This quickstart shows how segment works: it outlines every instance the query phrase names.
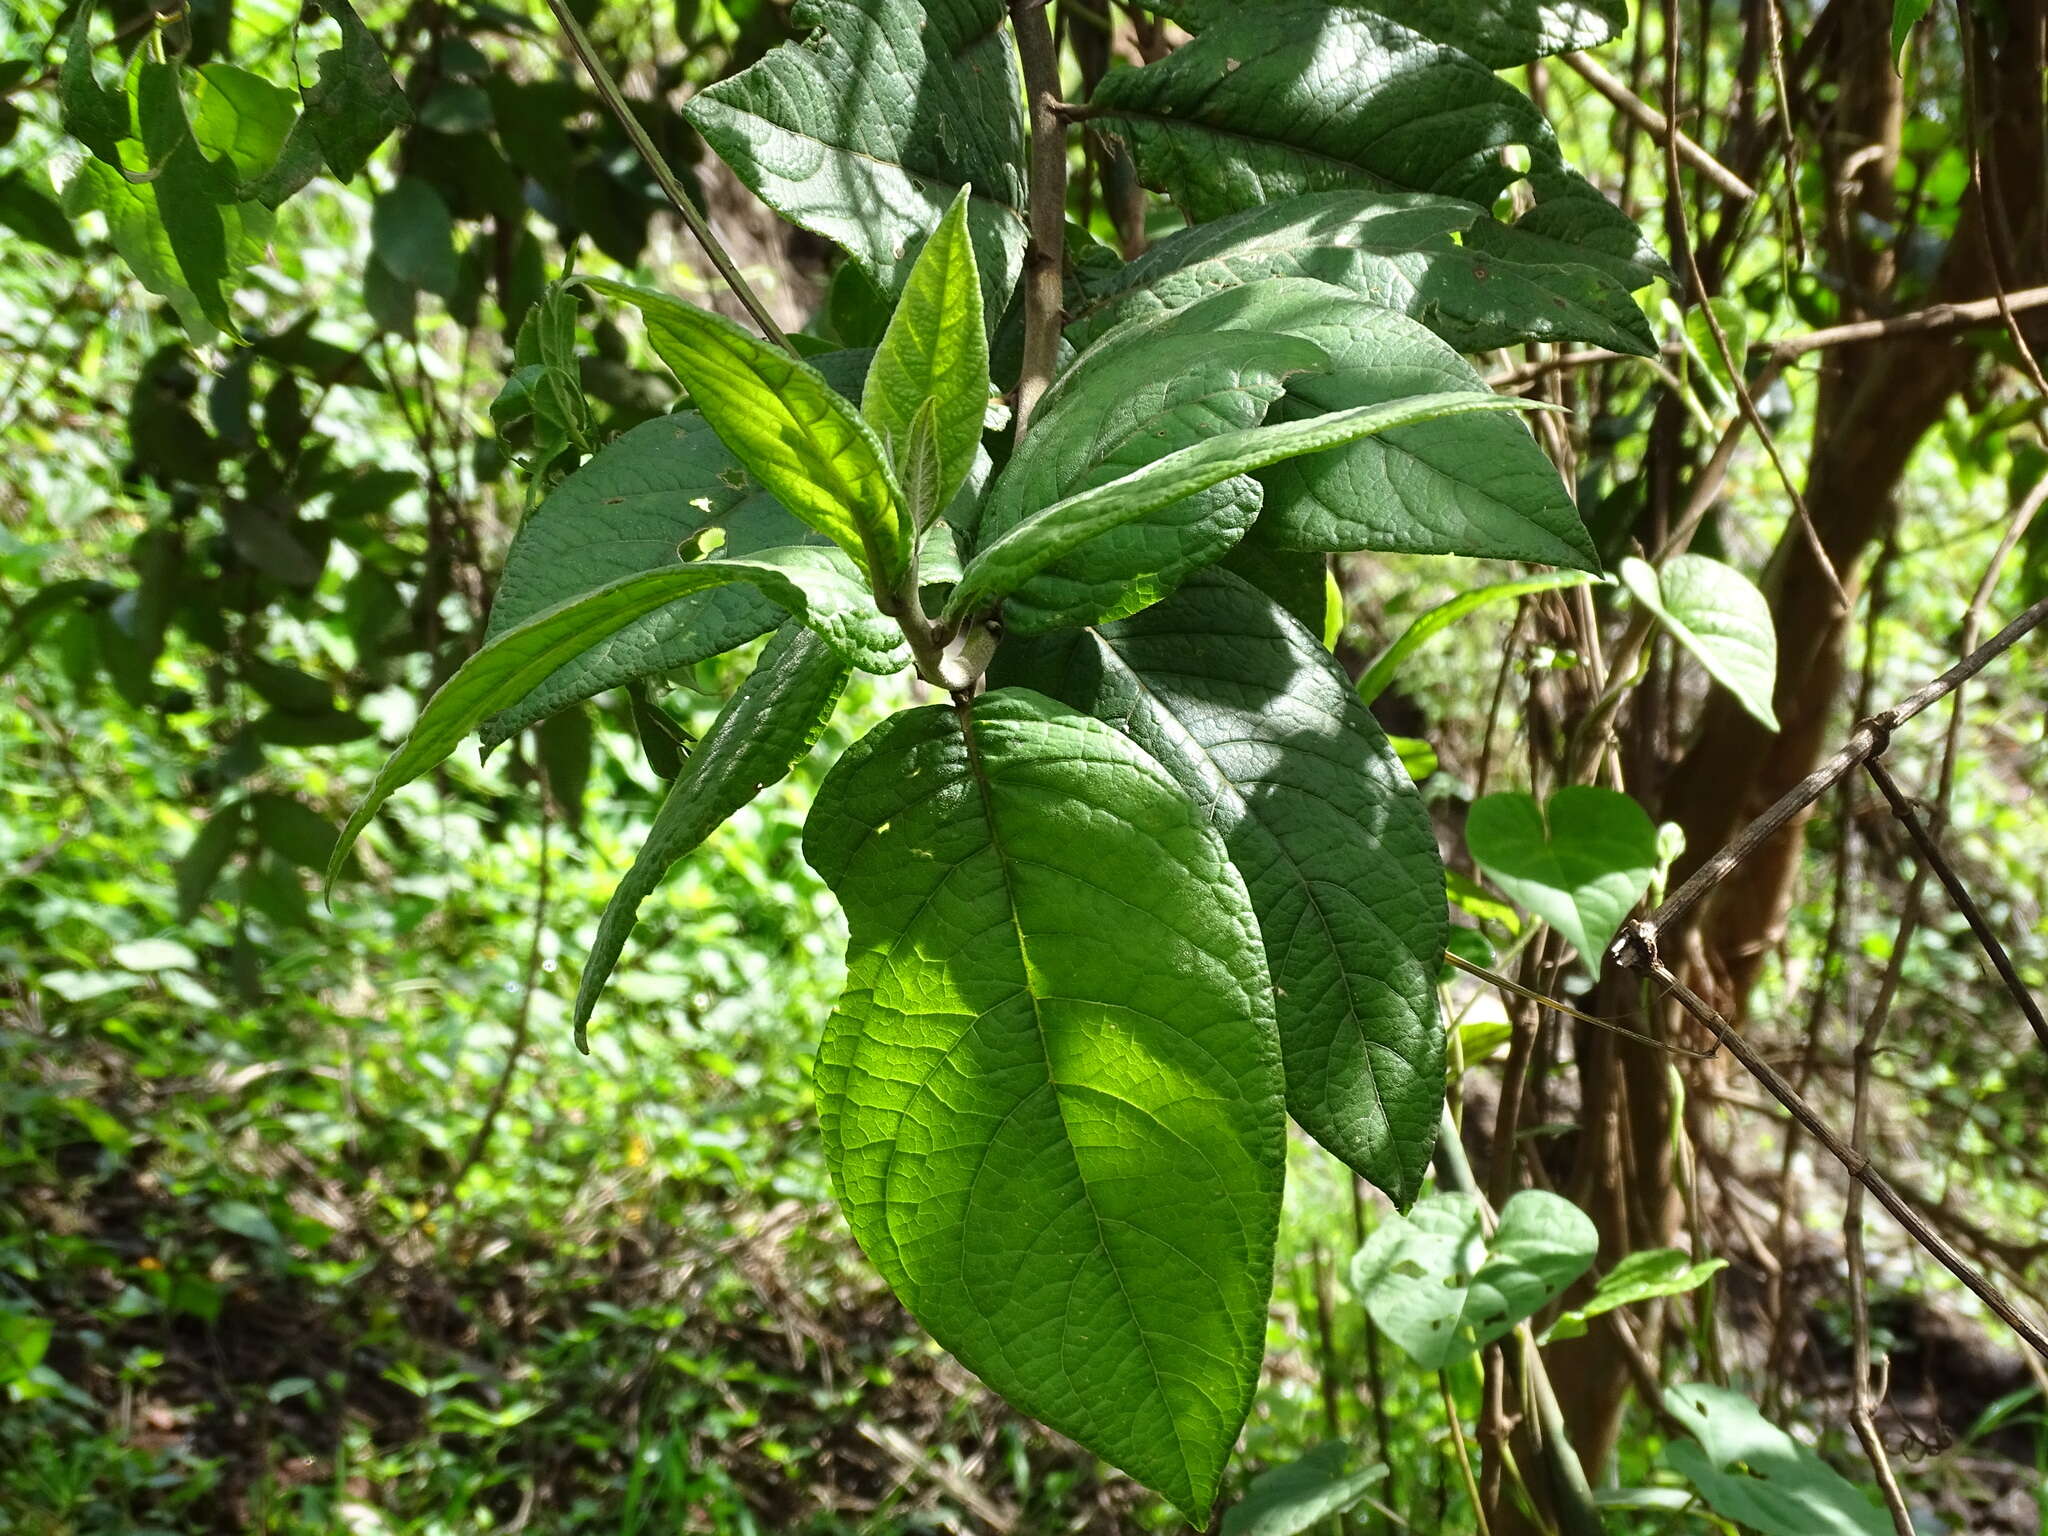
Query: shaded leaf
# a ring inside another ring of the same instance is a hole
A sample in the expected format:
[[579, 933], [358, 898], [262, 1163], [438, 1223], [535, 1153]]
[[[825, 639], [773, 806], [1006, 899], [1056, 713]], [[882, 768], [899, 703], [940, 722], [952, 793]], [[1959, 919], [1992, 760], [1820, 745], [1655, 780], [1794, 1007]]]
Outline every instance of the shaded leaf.
[[371, 214], [372, 249], [389, 272], [410, 286], [445, 298], [455, 287], [458, 271], [451, 216], [445, 202], [428, 182], [407, 175], [376, 197]]
[[1753, 1403], [1726, 1388], [1696, 1383], [1669, 1386], [1663, 1393], [1664, 1407], [1697, 1436], [1697, 1441], [1676, 1441], [1665, 1447], [1665, 1463], [1689, 1480], [1715, 1512], [1763, 1536], [1889, 1536], [1893, 1524], [1865, 1490], [1837, 1473], [1813, 1451], [1764, 1419]]
[[1348, 1474], [1349, 1448], [1340, 1442], [1329, 1442], [1310, 1451], [1295, 1461], [1272, 1468], [1252, 1479], [1244, 1497], [1224, 1514], [1220, 1536], [1302, 1536], [1316, 1525], [1357, 1505], [1373, 1485], [1384, 1479], [1389, 1469], [1382, 1463]]
[[341, 47], [323, 51], [316, 60], [317, 80], [303, 90], [303, 113], [294, 125], [272, 169], [245, 189], [245, 195], [274, 208], [302, 187], [323, 167], [339, 181], [352, 180], [391, 131], [412, 121], [412, 108], [392, 75], [382, 50], [347, 0], [317, 0], [340, 28]]

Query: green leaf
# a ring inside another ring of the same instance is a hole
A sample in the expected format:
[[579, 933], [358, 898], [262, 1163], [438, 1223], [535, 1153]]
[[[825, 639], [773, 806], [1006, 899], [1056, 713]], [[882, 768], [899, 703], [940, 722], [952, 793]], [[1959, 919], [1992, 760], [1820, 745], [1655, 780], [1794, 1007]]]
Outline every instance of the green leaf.
[[[1437, 420], [1376, 435], [1319, 456], [1279, 464], [1263, 473], [1268, 537], [1281, 546], [1303, 551], [1367, 550], [1523, 560], [1597, 569], [1598, 555], [1553, 464], [1518, 420], [1480, 415]], [[1311, 341], [1329, 358], [1329, 367], [1293, 377], [1267, 420], [1286, 421], [1428, 393], [1484, 391], [1487, 384], [1469, 364], [1420, 325], [1324, 282], [1301, 278], [1274, 278], [1227, 290], [1154, 322], [1161, 332], [1273, 331]]]
[[235, 201], [233, 175], [206, 159], [193, 138], [181, 91], [179, 66], [145, 60], [137, 74], [135, 104], [142, 145], [153, 174], [154, 206], [183, 282], [211, 326], [235, 335], [227, 292], [232, 285], [229, 240], [220, 205]]
[[61, 255], [78, 256], [82, 250], [69, 220], [40, 172], [29, 168], [19, 168], [0, 175], [0, 226]]
[[1717, 1258], [1694, 1263], [1688, 1254], [1676, 1249], [1666, 1248], [1640, 1251], [1623, 1257], [1600, 1281], [1593, 1296], [1584, 1305], [1562, 1314], [1545, 1335], [1544, 1342], [1582, 1336], [1591, 1318], [1638, 1302], [1690, 1292], [1727, 1266], [1726, 1260]]
[[937, 457], [938, 479], [926, 504], [935, 512], [943, 508], [967, 477], [981, 441], [989, 387], [988, 349], [981, 292], [967, 221], [969, 190], [963, 188], [931, 235], [910, 272], [867, 375], [861, 402], [862, 414], [893, 452], [899, 475], [905, 477], [914, 420], [928, 401], [932, 409], [931, 441]]
[[1467, 819], [1466, 842], [1472, 857], [1498, 888], [1547, 923], [1575, 946], [1585, 964], [1597, 969], [1607, 945], [1628, 913], [1644, 894], [1658, 865], [1657, 830], [1640, 805], [1623, 793], [1593, 786], [1569, 786], [1557, 791], [1542, 809], [1529, 794], [1514, 792], [1488, 795], [1472, 803]]
[[1313, 1449], [1295, 1461], [1269, 1469], [1252, 1479], [1242, 1500], [1226, 1512], [1221, 1528], [1222, 1536], [1300, 1536], [1358, 1504], [1373, 1485], [1384, 1479], [1389, 1469], [1381, 1463], [1351, 1474], [1345, 1471], [1351, 1450], [1341, 1442], [1330, 1442]]
[[1290, 1112], [1317, 1141], [1403, 1206], [1417, 1194], [1435, 1142], [1443, 1095], [1445, 1041], [1434, 982], [1448, 932], [1443, 876], [1429, 819], [1419, 795], [1332, 656], [1269, 598], [1227, 572], [1200, 571], [1174, 596], [1121, 623], [1002, 646], [991, 680], [1033, 687], [1116, 726], [1179, 782], [1216, 828], [1253, 901], [1273, 982]]
[[[1625, 0], [1417, 0], [1323, 0], [1333, 9], [1370, 11], [1399, 22], [1435, 41], [1471, 54], [1492, 69], [1505, 69], [1564, 52], [1600, 46], [1621, 34], [1629, 22]], [[1239, 0], [1171, 0], [1158, 7], [1192, 30], [1229, 15]]]
[[809, 752], [833, 712], [850, 671], [823, 641], [797, 624], [785, 626], [769, 642], [751, 674], [727, 702], [671, 786], [645, 843], [605, 908], [578, 989], [574, 1018], [578, 1048], [587, 1049], [585, 1030], [600, 995], [629, 937], [640, 905], [677, 861], [694, 850], [724, 821], [766, 787], [781, 780]]
[[1839, 1475], [1812, 1450], [1767, 1421], [1747, 1399], [1725, 1388], [1697, 1383], [1668, 1386], [1663, 1395], [1664, 1407], [1694, 1433], [1698, 1441], [1675, 1441], [1665, 1448], [1665, 1462], [1694, 1485], [1713, 1511], [1762, 1536], [1888, 1536], [1894, 1527], [1864, 1488]]
[[1517, 261], [1506, 252], [1479, 251], [1453, 239], [1483, 219], [1478, 205], [1440, 197], [1341, 190], [1281, 199], [1168, 235], [1135, 260], [1083, 285], [1071, 301], [1067, 339], [1083, 350], [1106, 330], [1140, 315], [1178, 308], [1223, 288], [1271, 277], [1300, 276], [1332, 283], [1427, 326], [1458, 352], [1476, 352], [1528, 340], [1585, 342], [1641, 356], [1656, 356], [1658, 340], [1622, 282], [1589, 266]]
[[[1294, 375], [1328, 366], [1324, 353], [1306, 340], [1248, 329], [1212, 333], [1196, 323], [1175, 334], [1160, 334], [1169, 317], [1134, 324], [1092, 348], [1045, 393], [1031, 433], [1019, 444], [982, 505], [976, 539], [986, 546], [1059, 500], [1108, 484], [1172, 453], [1257, 424]], [[1159, 599], [1191, 571], [1224, 555], [1259, 513], [1260, 489], [1249, 479], [1227, 476], [1220, 483], [1176, 500], [1087, 542], [1010, 593], [1005, 622], [1020, 634], [1115, 618]]]
[[377, 42], [346, 0], [317, 0], [341, 30], [341, 46], [318, 55], [316, 81], [303, 90], [303, 109], [273, 166], [244, 190], [244, 195], [274, 209], [324, 168], [344, 183], [359, 174], [376, 148], [397, 128], [413, 121], [413, 110], [391, 71]]
[[802, 43], [783, 43], [743, 72], [698, 91], [683, 110], [694, 127], [746, 185], [781, 215], [847, 248], [892, 295], [902, 286], [906, 262], [966, 185], [976, 189], [967, 211], [986, 309], [1000, 315], [1019, 277], [1026, 240], [1022, 92], [1006, 28], [1004, 0], [801, 0], [789, 18], [793, 27], [819, 29]]
[[91, 24], [94, 6], [80, 3], [74, 11], [65, 54], [58, 78], [58, 95], [62, 126], [100, 161], [117, 171], [123, 167], [119, 143], [132, 135], [129, 106], [124, 91], [100, 84], [94, 72]]
[[816, 369], [749, 335], [732, 322], [662, 294], [601, 279], [585, 279], [590, 289], [633, 303], [644, 315], [653, 349], [690, 392], [691, 401], [734, 454], [792, 514], [845, 549], [883, 594], [894, 590], [907, 573], [916, 539], [883, 447], [852, 403], [835, 392]]
[[1223, 433], [1178, 450], [1118, 478], [1066, 498], [1024, 520], [981, 548], [968, 564], [946, 608], [946, 618], [955, 621], [996, 604], [1053, 563], [1090, 540], [1220, 482], [1296, 456], [1346, 444], [1388, 429], [1468, 412], [1535, 408], [1535, 402], [1480, 392], [1420, 395], [1386, 405], [1360, 407], [1311, 419]]
[[853, 665], [877, 671], [900, 669], [907, 661], [899, 632], [880, 620], [856, 574], [836, 551], [813, 546], [764, 551], [747, 560], [697, 561], [629, 576], [549, 609], [496, 637], [473, 656], [429, 699], [405, 740], [387, 761], [343, 831], [327, 871], [329, 888], [354, 840], [390, 794], [442, 761], [479, 723], [507, 709], [585, 649], [681, 596], [736, 582], [748, 583], [813, 629]]
[[335, 831], [328, 819], [295, 797], [266, 792], [252, 797], [248, 808], [262, 844], [295, 865], [317, 872], [325, 869], [334, 852]]
[[1389, 685], [1403, 662], [1436, 634], [1483, 606], [1545, 591], [1577, 587], [1595, 580], [1589, 573], [1567, 571], [1493, 584], [1463, 592], [1425, 611], [1375, 657], [1356, 685], [1359, 700], [1370, 705]]
[[181, 921], [189, 922], [201, 909], [212, 893], [222, 869], [238, 843], [245, 818], [243, 808], [217, 809], [201, 827], [174, 866], [178, 914]]
[[1325, 649], [1335, 646], [1330, 632], [1334, 624], [1340, 631], [1343, 619], [1341, 593], [1333, 597], [1333, 583], [1326, 556], [1280, 548], [1273, 543], [1263, 522], [1258, 522], [1216, 563], [1266, 594], [1310, 632], [1325, 637]]
[[439, 193], [426, 181], [407, 175], [377, 197], [373, 204], [370, 223], [373, 253], [391, 273], [413, 287], [445, 298], [454, 288], [459, 273], [451, 215]]
[[821, 1128], [840, 1201], [864, 1250], [931, 1335], [1015, 1405], [1159, 1490], [1200, 1524], [1251, 1401], [1262, 1357], [1285, 1149], [1283, 1086], [1265, 966], [1249, 901], [1220, 841], [1174, 780], [1111, 728], [1024, 690], [999, 689], [958, 710], [935, 706], [895, 715], [845, 754], [821, 787], [805, 833], [805, 854], [840, 898], [850, 927], [847, 988], [817, 1058]]
[[1898, 72], [1902, 73], [1903, 53], [1911, 33], [1931, 8], [1932, 0], [1893, 0], [1891, 27], [1891, 57]]
[[242, 182], [252, 181], [268, 170], [277, 158], [297, 116], [294, 94], [248, 71], [216, 61], [198, 69], [192, 116], [192, 133], [204, 151], [214, 159], [226, 161]]
[[1419, 1202], [1407, 1217], [1390, 1216], [1376, 1229], [1353, 1263], [1352, 1286], [1375, 1322], [1425, 1370], [1438, 1369], [1476, 1353], [1562, 1294], [1593, 1263], [1599, 1237], [1593, 1222], [1571, 1202], [1547, 1192], [1524, 1189], [1508, 1199], [1492, 1237], [1485, 1236], [1479, 1204], [1466, 1194], [1440, 1194]]
[[1685, 554], [1670, 558], [1660, 570], [1635, 557], [1623, 560], [1619, 574], [1633, 596], [1661, 621], [1676, 640], [1768, 730], [1780, 729], [1772, 705], [1777, 673], [1777, 643], [1769, 604], [1754, 584], [1734, 568], [1704, 556]]
[[[1537, 225], [1551, 238], [1568, 237], [1586, 259], [1607, 265], [1639, 287], [1662, 265], [1631, 221], [1565, 165], [1554, 135], [1537, 107], [1484, 62], [1370, 11], [1319, 0], [1270, 0], [1257, 8], [1224, 7], [1194, 39], [1155, 63], [1106, 73], [1092, 100], [1094, 125], [1127, 140], [1144, 184], [1166, 192], [1197, 224], [1289, 196], [1337, 188], [1432, 193], [1490, 207], [1514, 181], [1527, 180], [1539, 211], [1549, 199], [1569, 204], [1567, 218]], [[1499, 152], [1507, 144], [1527, 150], [1529, 170], [1519, 174]]]

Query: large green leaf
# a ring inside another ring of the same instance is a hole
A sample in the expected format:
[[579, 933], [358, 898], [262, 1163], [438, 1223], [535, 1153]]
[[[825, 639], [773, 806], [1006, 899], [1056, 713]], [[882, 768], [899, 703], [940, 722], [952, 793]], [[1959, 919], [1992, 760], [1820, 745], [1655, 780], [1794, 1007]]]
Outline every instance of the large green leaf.
[[1341, 669], [1317, 639], [1263, 594], [1225, 571], [1198, 572], [1174, 596], [1118, 624], [1003, 646], [991, 679], [1036, 688], [1117, 726], [1172, 775], [1211, 818], [1252, 897], [1277, 998], [1275, 1005], [1292, 1115], [1324, 1146], [1403, 1206], [1417, 1194], [1434, 1145], [1444, 1091], [1445, 1042], [1434, 983], [1448, 931], [1442, 868], [1421, 797]]
[[[1505, 69], [1570, 50], [1596, 47], [1618, 36], [1629, 22], [1625, 0], [1396, 0], [1328, 0], [1333, 8], [1371, 11], [1394, 20], [1435, 41], [1462, 50], [1495, 69]], [[1242, 0], [1169, 0], [1158, 7], [1192, 30], [1229, 16]]]
[[1762, 1536], [1886, 1536], [1894, 1529], [1888, 1516], [1861, 1487], [1840, 1475], [1813, 1451], [1767, 1421], [1750, 1401], [1727, 1388], [1697, 1383], [1668, 1386], [1663, 1395], [1664, 1407], [1697, 1436], [1697, 1442], [1678, 1440], [1665, 1447], [1665, 1461], [1693, 1484], [1716, 1513]]
[[827, 1157], [849, 1222], [864, 1249], [931, 1335], [1012, 1402], [1165, 1494], [1200, 1522], [1249, 1406], [1261, 1363], [1284, 1162], [1282, 1079], [1267, 977], [1249, 899], [1217, 836], [1175, 781], [1112, 728], [1030, 692], [1006, 688], [959, 709], [932, 707], [895, 715], [844, 756], [821, 788], [805, 833], [806, 855], [838, 895], [850, 925], [847, 989], [821, 1046], [816, 1076]]
[[1648, 887], [1658, 865], [1657, 832], [1647, 813], [1626, 794], [1594, 786], [1568, 786], [1557, 791], [1543, 808], [1526, 792], [1490, 794], [1474, 802], [1467, 817], [1466, 842], [1473, 859], [1503, 892], [1546, 922], [1574, 945], [1585, 964], [1597, 969], [1608, 942]]
[[781, 780], [809, 752], [836, 705], [850, 672], [845, 662], [826, 643], [799, 625], [789, 624], [767, 643], [754, 669], [721, 710], [669, 790], [645, 843], [606, 906], [584, 967], [575, 1004], [574, 1023], [579, 1049], [593, 1008], [630, 935], [639, 907], [674, 863], [699, 846], [718, 826], [767, 786]]
[[1769, 603], [1753, 583], [1733, 567], [1707, 557], [1683, 553], [1668, 560], [1661, 569], [1633, 557], [1623, 561], [1619, 574], [1632, 595], [1663, 623], [1676, 640], [1768, 730], [1780, 728], [1772, 706], [1777, 674], [1777, 642]]
[[1591, 1220], [1572, 1203], [1551, 1193], [1524, 1189], [1507, 1200], [1494, 1233], [1486, 1236], [1478, 1203], [1462, 1193], [1439, 1194], [1420, 1202], [1406, 1217], [1390, 1216], [1375, 1230], [1353, 1263], [1352, 1284], [1376, 1323], [1424, 1369], [1436, 1370], [1478, 1352], [1564, 1292], [1594, 1262], [1599, 1236]]
[[966, 567], [945, 609], [947, 618], [954, 621], [998, 603], [1059, 560], [1099, 536], [1224, 481], [1302, 454], [1314, 453], [1401, 426], [1470, 412], [1534, 408], [1536, 402], [1479, 392], [1420, 395], [1386, 405], [1366, 406], [1305, 420], [1222, 433], [1173, 452], [1120, 477], [1074, 494], [1032, 515], [982, 546]]
[[1348, 1473], [1349, 1447], [1335, 1440], [1315, 1448], [1295, 1461], [1271, 1468], [1252, 1479], [1244, 1497], [1224, 1514], [1220, 1536], [1301, 1536], [1358, 1504], [1373, 1485], [1387, 1477], [1388, 1469], [1383, 1463]]
[[386, 762], [343, 831], [328, 871], [329, 886], [357, 835], [391, 794], [443, 760], [479, 723], [511, 707], [581, 651], [682, 596], [726, 584], [747, 582], [816, 631], [849, 663], [870, 670], [896, 670], [908, 662], [899, 632], [880, 620], [859, 576], [840, 553], [827, 547], [809, 546], [763, 551], [751, 559], [695, 562], [634, 574], [549, 609], [499, 636], [475, 654], [428, 700], [404, 742]]
[[[758, 488], [699, 415], [681, 412], [634, 427], [565, 479], [523, 523], [512, 543], [491, 611], [487, 639], [492, 641], [549, 608], [636, 573], [668, 567], [695, 556], [708, 529], [723, 529], [724, 553], [736, 556], [804, 542], [807, 531]], [[507, 711], [489, 721], [481, 734], [494, 745], [557, 709], [623, 683], [686, 666], [755, 638], [783, 621], [783, 609], [749, 585], [735, 584], [692, 592], [589, 646]]]
[[[1223, 8], [1193, 40], [1152, 65], [1107, 73], [1093, 98], [1096, 124], [1127, 139], [1145, 184], [1165, 190], [1196, 224], [1295, 194], [1345, 187], [1441, 194], [1489, 208], [1512, 182], [1525, 178], [1536, 197], [1537, 228], [1638, 287], [1662, 266], [1632, 222], [1565, 165], [1553, 133], [1535, 105], [1482, 61], [1365, 8], [1323, 0], [1270, 0], [1261, 6]], [[1520, 145], [1529, 157], [1526, 178], [1500, 153], [1504, 145]], [[1545, 219], [1539, 210], [1552, 199], [1566, 204], [1567, 216]]]
[[684, 108], [690, 121], [747, 186], [783, 216], [846, 247], [890, 294], [899, 290], [908, 262], [963, 185], [975, 188], [967, 213], [988, 312], [1000, 315], [1017, 281], [1026, 241], [1022, 95], [1001, 0], [799, 0], [791, 24], [819, 29], [804, 42], [781, 45], [743, 72], [700, 91]]
[[1587, 342], [1643, 356], [1654, 356], [1658, 342], [1623, 283], [1589, 266], [1518, 261], [1505, 254], [1474, 250], [1454, 240], [1483, 217], [1477, 205], [1441, 197], [1342, 190], [1285, 198], [1169, 235], [1134, 261], [1079, 284], [1065, 336], [1082, 349], [1110, 328], [1138, 316], [1185, 305], [1217, 290], [1269, 277], [1302, 276], [1329, 282], [1423, 324], [1459, 352], [1474, 352], [1528, 340]]
[[595, 291], [631, 302], [642, 312], [654, 351], [687, 388], [692, 403], [750, 472], [795, 516], [845, 549], [883, 592], [893, 591], [908, 571], [916, 540], [884, 449], [853, 403], [836, 392], [817, 369], [752, 336], [727, 319], [660, 293], [593, 277], [585, 282]]
[[[1306, 552], [1364, 550], [1523, 560], [1598, 570], [1598, 555], [1557, 470], [1520, 422], [1502, 416], [1467, 415], [1391, 430], [1309, 458], [1286, 461], [1264, 471], [1266, 533], [1277, 546]], [[1337, 410], [1386, 403], [1421, 394], [1485, 390], [1485, 381], [1467, 362], [1422, 326], [1324, 282], [1301, 278], [1275, 278], [1224, 291], [1154, 322], [1162, 334], [1227, 332], [1239, 327], [1300, 337], [1316, 344], [1331, 360], [1328, 368], [1292, 377], [1268, 421], [1300, 420]]]
[[933, 516], [944, 507], [967, 477], [980, 445], [988, 402], [988, 348], [981, 293], [967, 221], [968, 192], [961, 191], [915, 262], [876, 352], [861, 399], [862, 413], [887, 445], [907, 486], [919, 411], [930, 410], [930, 449], [935, 458], [935, 482], [919, 499]]
[[[1219, 333], [1188, 325], [1185, 334], [1159, 335], [1164, 318], [1136, 323], [1090, 349], [1045, 395], [1032, 429], [991, 487], [975, 528], [978, 542], [988, 544], [1053, 503], [1110, 482], [1181, 449], [1258, 424], [1291, 377], [1328, 366], [1325, 355], [1309, 341], [1248, 328]], [[1193, 570], [1220, 557], [1245, 533], [1261, 506], [1258, 486], [1248, 478], [1232, 477], [1095, 538], [1022, 584], [1008, 601], [1005, 618], [1012, 629], [1025, 634], [1113, 618], [1155, 601]]]

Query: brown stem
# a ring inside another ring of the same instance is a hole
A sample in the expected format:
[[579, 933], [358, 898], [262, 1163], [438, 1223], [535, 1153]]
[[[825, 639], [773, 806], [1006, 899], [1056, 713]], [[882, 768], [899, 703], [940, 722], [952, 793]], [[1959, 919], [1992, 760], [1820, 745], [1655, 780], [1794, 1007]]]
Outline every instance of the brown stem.
[[1067, 171], [1066, 128], [1055, 109], [1059, 101], [1058, 59], [1043, 0], [1010, 0], [1009, 10], [1020, 57], [1029, 112], [1031, 139], [1028, 193], [1029, 243], [1025, 259], [1024, 330], [1021, 368], [1015, 403], [1015, 432], [1020, 439], [1028, 427], [1033, 410], [1054, 376], [1061, 325]]

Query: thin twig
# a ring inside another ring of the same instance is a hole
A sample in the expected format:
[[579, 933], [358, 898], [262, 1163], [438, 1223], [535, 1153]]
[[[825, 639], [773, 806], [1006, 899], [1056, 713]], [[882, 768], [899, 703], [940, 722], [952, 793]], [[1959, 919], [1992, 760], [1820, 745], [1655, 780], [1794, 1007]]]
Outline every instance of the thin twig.
[[1029, 111], [1031, 140], [1028, 191], [1029, 243], [1025, 259], [1024, 330], [1021, 368], [1014, 409], [1015, 431], [1020, 439], [1028, 427], [1035, 404], [1053, 381], [1062, 319], [1067, 157], [1065, 125], [1054, 109], [1059, 97], [1058, 61], [1043, 0], [1010, 0], [1010, 16], [1017, 43]]
[[1561, 59], [1613, 105], [1661, 144], [1672, 144], [1679, 156], [1722, 190], [1737, 199], [1750, 200], [1757, 196], [1756, 190], [1683, 131], [1674, 129], [1669, 118], [1636, 95], [1625, 83], [1584, 52], [1573, 51], [1561, 55]]
[[797, 356], [792, 344], [712, 232], [703, 214], [694, 206], [597, 53], [587, 33], [564, 0], [546, 0], [549, 8], [566, 35], [572, 48], [605, 103], [726, 284], [768, 339]]

